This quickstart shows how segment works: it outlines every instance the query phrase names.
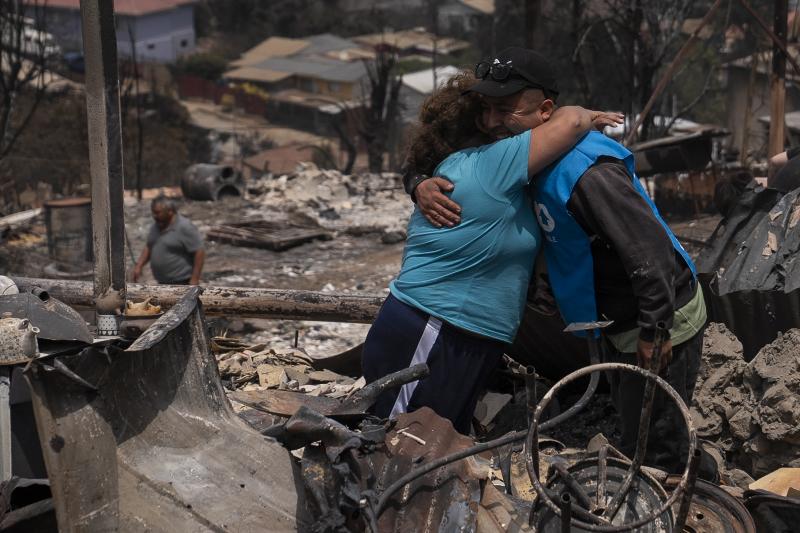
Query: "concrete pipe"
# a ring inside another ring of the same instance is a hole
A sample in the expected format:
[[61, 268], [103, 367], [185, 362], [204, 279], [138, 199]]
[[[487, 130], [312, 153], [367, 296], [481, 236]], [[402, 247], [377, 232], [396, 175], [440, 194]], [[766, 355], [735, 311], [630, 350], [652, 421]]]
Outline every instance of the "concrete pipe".
[[231, 166], [204, 164], [194, 164], [187, 169], [182, 179], [181, 186], [184, 197], [194, 200], [209, 201], [216, 201], [222, 196], [228, 195], [243, 196], [244, 182], [242, 175]]

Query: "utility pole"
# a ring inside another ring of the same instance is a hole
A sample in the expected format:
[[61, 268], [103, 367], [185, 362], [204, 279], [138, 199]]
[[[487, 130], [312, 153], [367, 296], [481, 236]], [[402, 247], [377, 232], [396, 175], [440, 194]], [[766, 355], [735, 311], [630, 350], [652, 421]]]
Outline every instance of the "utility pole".
[[[124, 307], [126, 286], [124, 245], [125, 241], [123, 202], [123, 163], [117, 47], [113, 0], [80, 0], [85, 61], [85, 86], [87, 106], [94, 256], [94, 294], [99, 331], [103, 335], [102, 318], [106, 319]], [[117, 328], [105, 328], [110, 332]]]
[[779, 46], [777, 42], [773, 45], [772, 64], [772, 73], [770, 79], [771, 92], [770, 101], [770, 128], [769, 133], [768, 156], [771, 157], [784, 151], [785, 127], [785, 93], [786, 57], [783, 52], [786, 43], [788, 12], [788, 0], [774, 0], [774, 33], [783, 46]]

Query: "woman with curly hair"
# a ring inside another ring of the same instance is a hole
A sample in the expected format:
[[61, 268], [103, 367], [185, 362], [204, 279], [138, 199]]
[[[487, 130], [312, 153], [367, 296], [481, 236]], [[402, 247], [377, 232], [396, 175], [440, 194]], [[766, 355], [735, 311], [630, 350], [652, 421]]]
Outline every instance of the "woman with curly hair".
[[455, 76], [426, 100], [420, 112], [420, 123], [411, 140], [408, 155], [408, 165], [431, 175], [448, 176], [455, 186], [451, 198], [463, 207], [464, 218], [458, 226], [440, 229], [431, 225], [417, 209], [411, 216], [401, 270], [368, 335], [364, 346], [362, 366], [368, 383], [417, 363], [428, 363], [430, 376], [383, 394], [374, 406], [375, 414], [384, 418], [426, 406], [453, 422], [455, 429], [467, 435], [478, 396], [486, 379], [513, 340], [522, 315], [527, 287], [540, 243], [540, 232], [526, 192], [530, 178], [573, 147], [594, 124], [603, 125], [618, 122], [619, 115], [590, 112], [577, 106], [543, 110], [549, 120], [535, 129], [491, 143], [481, 126], [483, 104], [480, 95], [469, 91], [477, 80], [470, 72]]

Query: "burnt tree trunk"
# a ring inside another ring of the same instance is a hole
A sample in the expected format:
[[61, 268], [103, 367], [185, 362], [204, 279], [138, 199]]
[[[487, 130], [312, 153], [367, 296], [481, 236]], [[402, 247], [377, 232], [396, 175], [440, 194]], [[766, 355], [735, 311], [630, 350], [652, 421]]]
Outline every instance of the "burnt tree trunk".
[[370, 172], [382, 172], [384, 155], [387, 151], [388, 145], [392, 130], [397, 127], [400, 106], [399, 93], [403, 77], [395, 75], [396, 58], [391, 52], [381, 51], [373, 62], [367, 65], [367, 69], [370, 87], [369, 105], [364, 111], [364, 119], [360, 134], [367, 145], [368, 164]]

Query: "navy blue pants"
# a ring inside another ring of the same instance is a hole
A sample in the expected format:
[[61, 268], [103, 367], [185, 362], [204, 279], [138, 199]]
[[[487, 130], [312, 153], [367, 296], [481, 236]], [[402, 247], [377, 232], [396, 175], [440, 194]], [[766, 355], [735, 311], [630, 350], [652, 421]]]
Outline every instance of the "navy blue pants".
[[385, 301], [367, 336], [363, 351], [362, 369], [367, 383], [416, 364], [426, 363], [431, 371], [428, 377], [383, 393], [374, 405], [373, 414], [383, 418], [414, 410], [426, 406], [453, 423], [456, 430], [463, 434], [469, 433], [475, 406], [489, 376], [503, 355], [507, 345], [500, 341], [473, 336], [402, 302], [390, 294]]

